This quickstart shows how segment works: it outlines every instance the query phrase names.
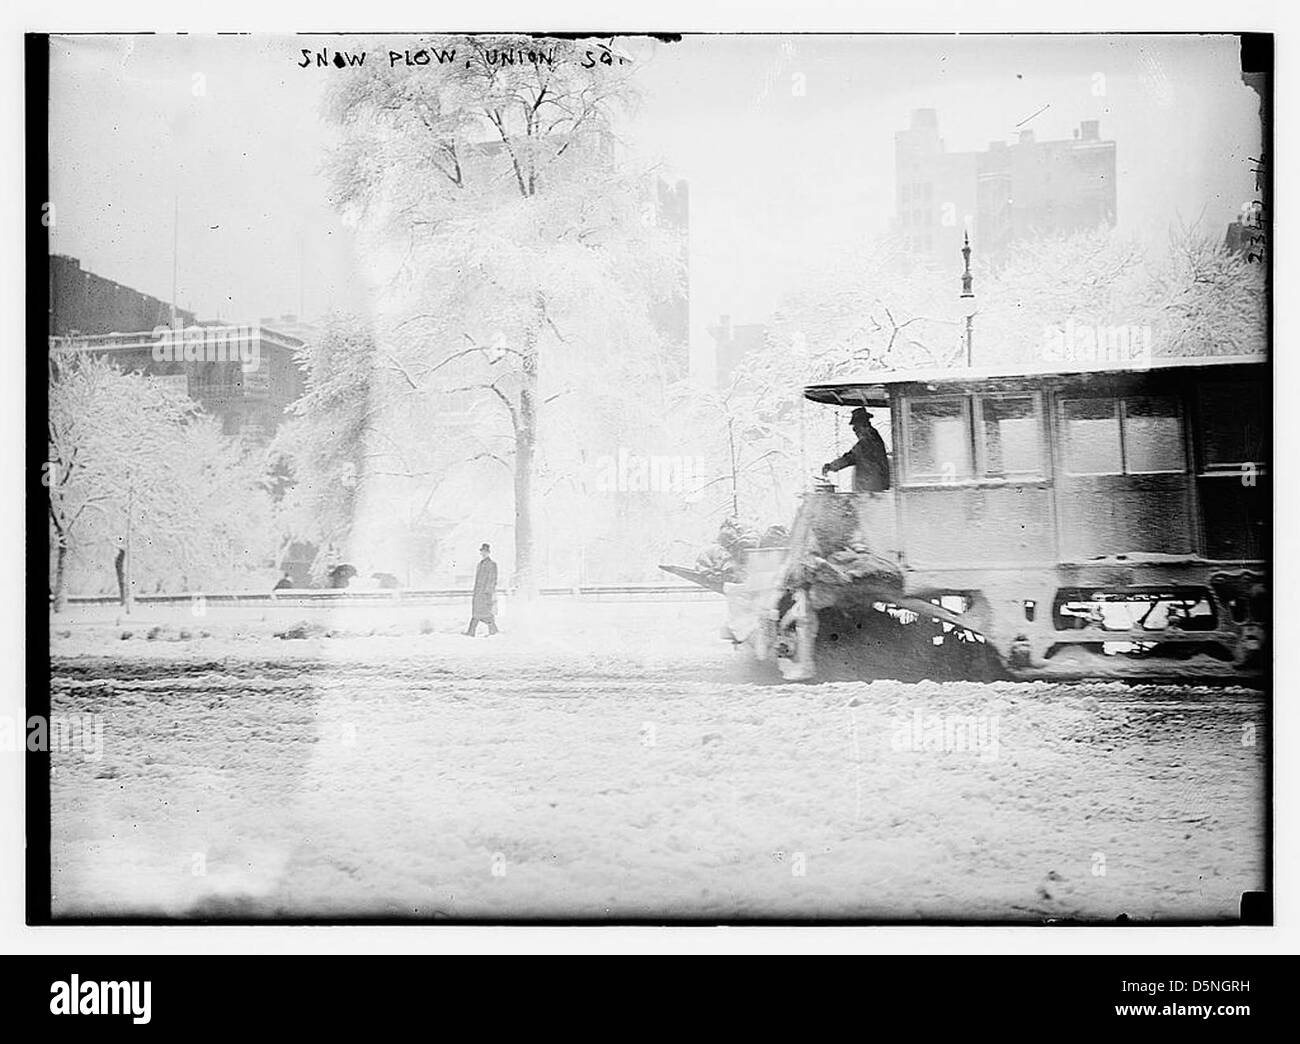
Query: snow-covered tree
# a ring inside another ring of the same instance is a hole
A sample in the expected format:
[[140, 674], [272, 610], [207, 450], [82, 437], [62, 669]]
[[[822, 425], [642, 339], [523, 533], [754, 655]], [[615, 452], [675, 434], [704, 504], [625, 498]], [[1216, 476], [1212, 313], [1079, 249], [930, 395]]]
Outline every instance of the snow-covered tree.
[[[947, 270], [907, 253], [896, 239], [888, 237], [869, 241], [843, 255], [829, 258], [808, 273], [801, 285], [791, 287], [773, 314], [771, 350], [801, 376], [810, 380], [827, 379], [850, 370], [896, 369], [950, 365], [962, 350], [962, 329], [957, 308], [956, 291], [960, 269]], [[782, 365], [774, 360], [760, 360], [758, 366], [776, 367], [771, 376], [776, 377]]]
[[1193, 226], [1177, 228], [1170, 233], [1168, 252], [1153, 267], [1146, 291], [1150, 320], [1156, 331], [1156, 354], [1175, 356], [1261, 354], [1267, 351], [1268, 334], [1267, 265], [1250, 261], [1245, 255], [1228, 250], [1221, 239]]
[[[620, 116], [634, 104], [635, 60], [611, 45], [512, 36], [435, 40], [430, 46], [456, 59], [435, 68], [353, 70], [333, 93], [327, 112], [343, 133], [331, 166], [337, 204], [356, 225], [382, 294], [376, 335], [381, 366], [398, 380], [379, 387], [385, 409], [409, 398], [426, 416], [419, 435], [429, 438], [448, 412], [462, 419], [490, 404], [497, 413], [480, 423], [465, 458], [509, 470], [514, 504], [515, 583], [527, 592], [534, 584], [535, 486], [544, 453], [544, 412], [565, 396], [635, 396], [638, 383], [662, 373], [660, 342], [649, 313], [681, 277], [676, 243], [654, 218], [650, 169], [630, 162], [614, 140]], [[414, 433], [392, 430], [398, 441]]]
[[290, 408], [291, 417], [281, 426], [269, 450], [272, 467], [282, 493], [275, 510], [282, 551], [293, 541], [314, 544], [321, 550], [313, 569], [320, 576], [325, 564], [323, 556], [328, 547], [345, 548], [354, 522], [365, 469], [365, 437], [376, 401], [371, 390], [378, 373], [377, 350], [366, 322], [354, 316], [331, 316], [323, 325], [321, 336], [303, 345], [295, 359], [305, 375], [305, 394]]
[[1195, 225], [1174, 227], [1165, 239], [1149, 244], [1110, 228], [1019, 242], [997, 266], [983, 266], [977, 279], [976, 360], [984, 364], [1044, 362], [1044, 330], [1072, 321], [1076, 324], [1148, 329], [1152, 357], [1260, 353], [1265, 350], [1267, 329], [1265, 268], [1226, 249], [1221, 240]]
[[219, 422], [202, 414], [196, 403], [160, 382], [137, 373], [123, 373], [104, 358], [61, 348], [50, 353], [47, 456], [43, 479], [47, 492], [52, 558], [51, 588], [56, 612], [66, 605], [70, 573], [83, 582], [111, 576], [120, 551], [128, 598], [133, 588], [198, 590], [245, 576], [266, 564], [271, 540], [269, 495], [262, 481], [262, 457], [221, 433]]

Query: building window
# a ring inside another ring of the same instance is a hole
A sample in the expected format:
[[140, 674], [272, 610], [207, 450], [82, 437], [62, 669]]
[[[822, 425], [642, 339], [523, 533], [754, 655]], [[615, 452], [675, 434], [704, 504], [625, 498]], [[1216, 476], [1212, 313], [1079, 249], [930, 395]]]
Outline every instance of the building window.
[[1120, 399], [1108, 398], [1062, 400], [1065, 470], [1073, 475], [1107, 475], [1182, 472], [1185, 467], [1182, 421], [1177, 401], [1168, 397], [1137, 397]]

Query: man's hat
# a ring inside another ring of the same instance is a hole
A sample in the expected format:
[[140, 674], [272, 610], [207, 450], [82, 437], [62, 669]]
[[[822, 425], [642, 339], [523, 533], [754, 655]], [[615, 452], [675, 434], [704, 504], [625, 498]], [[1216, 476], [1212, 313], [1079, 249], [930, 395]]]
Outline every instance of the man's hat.
[[490, 545], [486, 542], [480, 545], [480, 551], [490, 551]]
[[858, 407], [853, 410], [850, 417], [850, 423], [855, 424], [861, 422], [865, 423], [870, 421], [872, 415], [864, 408]]

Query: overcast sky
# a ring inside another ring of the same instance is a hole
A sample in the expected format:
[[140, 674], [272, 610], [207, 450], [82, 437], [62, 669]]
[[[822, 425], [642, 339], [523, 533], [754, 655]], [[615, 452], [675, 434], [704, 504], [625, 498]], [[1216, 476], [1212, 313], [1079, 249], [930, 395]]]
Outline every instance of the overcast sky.
[[[1005, 36], [859, 37], [694, 36], [674, 45], [639, 48], [644, 105], [626, 132], [630, 143], [691, 184], [691, 298], [693, 342], [707, 343], [706, 329], [725, 311], [737, 322], [763, 321], [819, 254], [886, 231], [894, 208], [893, 137], [915, 107], [937, 108], [941, 135], [950, 151], [985, 149], [991, 140], [1014, 140], [1021, 120], [1041, 139], [1069, 138], [1082, 119], [1100, 119], [1102, 138], [1117, 141], [1119, 223], [1124, 230], [1155, 237], [1176, 220], [1202, 219], [1217, 235], [1253, 191], [1250, 161], [1260, 147], [1256, 95], [1240, 82], [1237, 38], [1200, 36]], [[368, 298], [348, 235], [329, 207], [319, 165], [332, 139], [318, 112], [321, 90], [337, 70], [297, 69], [300, 48], [341, 41], [285, 37], [59, 37], [51, 57], [51, 190], [56, 209], [53, 250], [80, 258], [85, 268], [166, 299], [171, 295], [173, 206], [179, 200], [179, 302], [205, 318], [252, 319], [303, 309], [310, 318], [336, 306], [364, 308]]]

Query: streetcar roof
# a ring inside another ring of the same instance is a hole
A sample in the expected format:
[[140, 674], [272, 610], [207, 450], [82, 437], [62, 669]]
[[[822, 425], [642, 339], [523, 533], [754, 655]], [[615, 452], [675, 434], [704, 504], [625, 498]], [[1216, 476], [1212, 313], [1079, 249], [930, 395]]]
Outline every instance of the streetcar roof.
[[980, 368], [890, 370], [868, 371], [844, 380], [821, 382], [805, 386], [804, 396], [811, 401], [836, 405], [888, 406], [888, 387], [905, 384], [939, 385], [948, 384], [968, 384], [997, 379], [1113, 374], [1132, 374], [1153, 371], [1263, 365], [1269, 360], [1264, 355], [1224, 355], [1188, 357], [1157, 357], [1141, 364], [1118, 364], [1112, 361], [1051, 363], [1039, 365], [1010, 365]]

